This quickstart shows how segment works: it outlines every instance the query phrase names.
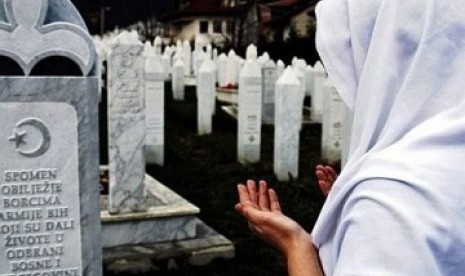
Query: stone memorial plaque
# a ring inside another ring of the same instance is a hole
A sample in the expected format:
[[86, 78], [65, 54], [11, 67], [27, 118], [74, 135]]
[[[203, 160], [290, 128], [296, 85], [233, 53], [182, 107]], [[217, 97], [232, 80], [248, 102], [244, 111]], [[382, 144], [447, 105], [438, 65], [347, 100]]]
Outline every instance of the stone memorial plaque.
[[160, 99], [164, 99], [164, 82], [160, 81], [151, 81], [146, 83], [146, 102], [154, 112], [146, 112], [146, 125], [147, 129], [146, 138], [146, 145], [164, 145], [164, 100], [160, 101]]
[[[24, 74], [16, 76], [0, 76], [0, 158], [0, 259], [0, 276], [102, 276], [101, 249], [101, 231], [98, 182], [99, 178], [98, 115], [98, 86], [99, 70], [95, 47], [82, 18], [69, 0], [0, 0], [0, 54], [18, 64]], [[52, 60], [43, 61], [51, 57], [60, 57], [60, 61]]]
[[39, 276], [54, 275], [82, 276], [80, 210], [78, 163], [78, 121], [76, 111], [70, 104], [56, 102], [28, 103], [12, 102], [10, 103], [0, 103], [0, 116], [2, 120], [2, 129], [0, 137], [0, 152], [3, 160], [0, 164], [0, 172], [3, 174], [0, 181], [0, 276], [35, 275]]
[[241, 107], [240, 110], [245, 112], [244, 116], [245, 120], [245, 127], [242, 134], [243, 136], [243, 145], [256, 145], [260, 142], [261, 126], [261, 96], [262, 98], [261, 91], [262, 87], [261, 86], [260, 80], [250, 79], [252, 80], [248, 80], [245, 86], [245, 90], [243, 96], [245, 100], [240, 103], [244, 103], [248, 106], [243, 109]]

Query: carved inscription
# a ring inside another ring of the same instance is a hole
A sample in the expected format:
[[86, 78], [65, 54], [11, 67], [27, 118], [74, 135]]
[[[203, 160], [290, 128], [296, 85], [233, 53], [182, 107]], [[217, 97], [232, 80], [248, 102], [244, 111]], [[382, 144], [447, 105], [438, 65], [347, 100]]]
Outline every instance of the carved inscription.
[[246, 116], [244, 117], [245, 121], [245, 128], [243, 129], [244, 141], [244, 145], [250, 144], [254, 145], [258, 144], [260, 138], [261, 122], [261, 92], [260, 94], [262, 88], [260, 83], [253, 80], [248, 80], [244, 95], [245, 99], [245, 103], [247, 106], [244, 110]]
[[147, 106], [150, 106], [150, 110], [147, 110], [146, 117], [146, 145], [164, 145], [164, 83], [160, 81], [150, 81], [146, 83], [146, 98]]
[[3, 177], [0, 187], [0, 227], [1, 241], [5, 250], [3, 254], [8, 262], [11, 274], [5, 274], [1, 276], [10, 276], [29, 275], [33, 276], [64, 275], [81, 275], [79, 267], [62, 267], [61, 259], [65, 253], [63, 243], [67, 232], [76, 229], [76, 220], [70, 216], [69, 206], [63, 203], [63, 183], [56, 168], [44, 168], [35, 170], [8, 170], [3, 172]]
[[276, 73], [276, 69], [274, 68], [267, 68], [263, 69], [263, 99], [264, 104], [271, 104], [275, 102], [275, 93]]
[[63, 103], [0, 103], [0, 114], [5, 131], [0, 133], [0, 201], [0, 276], [82, 276], [82, 262], [78, 162], [77, 129], [77, 118], [75, 109], [70, 105]]

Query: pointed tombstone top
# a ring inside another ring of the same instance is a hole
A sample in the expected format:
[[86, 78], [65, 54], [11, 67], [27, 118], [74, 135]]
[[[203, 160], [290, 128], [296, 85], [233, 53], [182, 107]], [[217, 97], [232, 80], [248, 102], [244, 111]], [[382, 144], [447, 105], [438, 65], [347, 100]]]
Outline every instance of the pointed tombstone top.
[[296, 71], [290, 66], [288, 66], [283, 72], [277, 81], [277, 84], [285, 85], [288, 84], [296, 85], [300, 85], [300, 83], [296, 75]]
[[222, 61], [223, 60], [227, 60], [227, 58], [225, 54], [223, 53], [222, 53], [218, 56], [218, 60]]
[[154, 45], [161, 45], [162, 44], [162, 40], [160, 36], [156, 36], [154, 40]]
[[210, 58], [206, 58], [208, 59], [205, 59], [201, 66], [199, 70], [200, 73], [209, 72], [214, 72], [216, 68], [214, 63]]
[[[96, 51], [91, 38], [87, 32], [85, 25], [80, 25], [81, 18], [72, 5], [66, 1], [58, 3], [54, 1], [51, 5], [48, 0], [4, 0], [0, 2], [0, 22], [0, 52], [16, 61], [27, 76], [36, 64], [43, 59], [52, 56], [63, 56], [75, 62], [80, 68], [84, 75], [88, 75], [94, 66], [96, 59]], [[58, 22], [53, 16], [60, 17]], [[56, 14], [61, 9], [63, 14]], [[6, 16], [7, 21], [2, 20]]]
[[277, 62], [277, 66], [284, 67], [285, 65], [283, 61], [282, 60], [278, 60]]
[[306, 61], [302, 59], [298, 59], [296, 63], [297, 68], [299, 68], [299, 70], [303, 70], [301, 71], [305, 70], [305, 69], [307, 65]]
[[326, 72], [324, 68], [322, 63], [319, 61], [317, 61], [314, 66], [314, 71], [317, 73], [324, 73]]
[[276, 67], [276, 63], [273, 60], [269, 59], [263, 64], [263, 68], [274, 68]]
[[146, 56], [154, 56], [155, 54], [154, 50], [150, 42], [148, 40], [144, 45], [144, 50], [143, 54]]
[[311, 65], [307, 65], [305, 69], [306, 72], [313, 72], [314, 70], [314, 69]]
[[133, 42], [137, 41], [141, 41], [139, 39], [139, 35], [137, 31], [136, 30], [132, 30], [130, 33], [130, 37], [129, 35], [131, 41]]
[[236, 54], [234, 50], [232, 49], [231, 49], [228, 54], [228, 57], [236, 56]]
[[247, 49], [246, 54], [246, 59], [249, 60], [257, 60], [257, 55], [258, 55], [256, 46], [254, 44], [250, 44]]
[[291, 64], [294, 68], [295, 67], [298, 60], [298, 58], [294, 56], [292, 59]]

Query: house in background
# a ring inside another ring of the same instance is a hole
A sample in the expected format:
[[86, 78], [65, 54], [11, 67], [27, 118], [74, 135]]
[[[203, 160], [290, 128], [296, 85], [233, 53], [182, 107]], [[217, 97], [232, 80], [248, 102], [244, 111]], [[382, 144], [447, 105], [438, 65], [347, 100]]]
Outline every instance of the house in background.
[[279, 0], [261, 4], [259, 7], [259, 12], [263, 20], [261, 21], [260, 34], [262, 40], [266, 43], [283, 41], [287, 41], [290, 39], [297, 39], [306, 38], [313, 35], [316, 25], [314, 11], [317, 1], [301, 0]]
[[164, 24], [165, 31], [164, 33], [165, 37], [171, 37], [173, 41], [181, 40], [194, 41], [197, 37], [205, 44], [210, 42], [220, 47], [234, 45], [234, 41], [237, 39], [238, 31], [238, 23], [250, 6], [249, 1], [227, 0], [192, 0], [188, 1], [180, 1], [179, 6], [177, 11], [162, 16], [158, 19]]

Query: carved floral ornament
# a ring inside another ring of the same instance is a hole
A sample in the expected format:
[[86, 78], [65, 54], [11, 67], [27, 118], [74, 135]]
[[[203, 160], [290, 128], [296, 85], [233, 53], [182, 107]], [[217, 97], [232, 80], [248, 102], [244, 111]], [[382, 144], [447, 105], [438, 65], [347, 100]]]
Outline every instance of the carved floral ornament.
[[94, 66], [95, 56], [95, 51], [93, 43], [87, 32], [79, 26], [68, 22], [55, 22], [45, 25], [44, 23], [49, 4], [49, 0], [5, 0], [4, 7], [8, 22], [0, 22], [0, 56], [2, 55], [10, 58], [17, 62], [27, 76], [29, 75], [35, 65], [40, 61], [48, 57], [56, 56], [60, 56], [68, 58], [78, 64], [84, 76], [88, 76]]

